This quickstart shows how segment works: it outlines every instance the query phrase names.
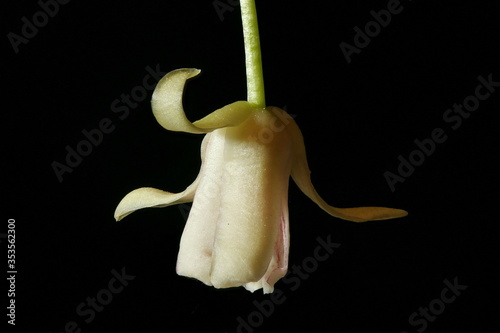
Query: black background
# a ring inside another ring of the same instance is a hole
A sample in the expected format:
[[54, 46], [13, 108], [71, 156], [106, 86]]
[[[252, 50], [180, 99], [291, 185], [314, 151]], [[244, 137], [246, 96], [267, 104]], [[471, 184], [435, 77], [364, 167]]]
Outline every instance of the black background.
[[[290, 2], [284, 1], [257, 1], [262, 47], [267, 104], [287, 108], [303, 131], [314, 185], [327, 202], [340, 207], [378, 205], [407, 209], [409, 216], [401, 219], [357, 224], [336, 219], [319, 209], [291, 182], [289, 198], [291, 227], [290, 267], [312, 256], [319, 237], [339, 243], [340, 247], [296, 288], [282, 280], [275, 285], [287, 299], [252, 329], [256, 332], [286, 331], [369, 332], [416, 332], [422, 325], [410, 326], [409, 315], [441, 296], [444, 278], [469, 287], [425, 328], [424, 332], [477, 332], [498, 326], [497, 272], [498, 233], [496, 170], [493, 159], [497, 152], [497, 124], [492, 120], [499, 110], [500, 87], [454, 131], [442, 118], [445, 111], [474, 93], [480, 75], [500, 81], [497, 13], [488, 3], [458, 2], [402, 1], [403, 10], [348, 64], [338, 44], [353, 43], [355, 25], [361, 28], [373, 19], [369, 11], [387, 8], [387, 1]], [[73, 1], [60, 7], [59, 12], [15, 53], [7, 37], [8, 32], [21, 33], [23, 15], [30, 19], [41, 7], [34, 1], [18, 1], [1, 5], [4, 57], [2, 64], [4, 131], [3, 157], [4, 231], [9, 217], [16, 220], [17, 307], [16, 328], [23, 332], [63, 332], [67, 322], [74, 321], [82, 332], [238, 332], [238, 318], [257, 318], [255, 303], [271, 299], [260, 291], [252, 294], [242, 288], [218, 290], [175, 274], [176, 255], [184, 223], [185, 205], [139, 211], [117, 224], [112, 215], [119, 200], [132, 189], [148, 185], [178, 193], [193, 181], [199, 169], [199, 147], [203, 136], [168, 132], [156, 123], [149, 105], [150, 94], [122, 120], [110, 109], [113, 101], [142, 83], [148, 65], [166, 72], [181, 67], [201, 68], [204, 74], [189, 84], [185, 97], [185, 110], [193, 121], [226, 104], [246, 98], [244, 55], [239, 5], [219, 16], [211, 0], [203, 1]], [[397, 172], [399, 154], [407, 158], [416, 148], [414, 141], [429, 138], [434, 128], [442, 128], [448, 138], [402, 183], [397, 183], [393, 193], [384, 178], [384, 171]], [[51, 166], [54, 161], [64, 163], [67, 145], [74, 148], [84, 137], [81, 130], [94, 130], [102, 119], [110, 118], [114, 128], [60, 183]], [[78, 305], [107, 287], [114, 269], [136, 277], [89, 322], [75, 312]]]

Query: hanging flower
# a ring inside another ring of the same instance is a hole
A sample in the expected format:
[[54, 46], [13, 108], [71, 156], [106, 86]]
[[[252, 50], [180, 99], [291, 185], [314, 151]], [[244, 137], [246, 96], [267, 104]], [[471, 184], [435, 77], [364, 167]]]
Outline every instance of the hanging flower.
[[330, 206], [318, 195], [311, 182], [302, 135], [295, 121], [284, 111], [275, 107], [262, 107], [246, 101], [239, 101], [226, 106], [193, 123], [188, 120], [183, 110], [182, 99], [185, 82], [199, 73], [198, 69], [178, 69], [167, 74], [159, 82], [153, 94], [152, 103], [153, 112], [160, 125], [169, 130], [205, 134], [201, 147], [202, 166], [196, 180], [181, 193], [172, 193], [152, 188], [139, 188], [125, 196], [116, 208], [115, 217], [117, 221], [139, 209], [150, 207], [164, 207], [181, 203], [194, 202], [182, 235], [176, 270], [179, 275], [195, 278], [210, 286], [221, 288], [243, 286], [252, 292], [262, 288], [265, 293], [271, 293], [275, 283], [287, 273], [289, 244], [288, 195], [288, 185], [290, 176], [304, 193], [330, 215], [343, 219], [356, 222], [397, 218], [407, 214], [404, 210], [378, 207], [338, 208]]
[[275, 283], [287, 273], [289, 244], [288, 197], [288, 184], [290, 175], [302, 191], [328, 213], [342, 219], [358, 222], [396, 218], [408, 214], [403, 210], [379, 207], [337, 208], [328, 205], [316, 192], [311, 182], [302, 135], [294, 120], [284, 111], [278, 108], [265, 106], [264, 89], [257, 18], [254, 0], [240, 0], [245, 46], [248, 101], [239, 101], [226, 106], [193, 123], [187, 119], [182, 106], [182, 96], [186, 81], [200, 73], [198, 69], [180, 69], [172, 71], [160, 80], [152, 96], [153, 113], [160, 125], [169, 130], [201, 134], [205, 134], [201, 147], [202, 166], [196, 180], [181, 193], [172, 193], [152, 188], [142, 188], [132, 191], [122, 199], [115, 211], [115, 219], [119, 220], [140, 208], [161, 207], [188, 202], [193, 204], [181, 238], [177, 264], [177, 274], [197, 279], [210, 286], [221, 288], [243, 286], [252, 292], [262, 288], [265, 293], [272, 293]]

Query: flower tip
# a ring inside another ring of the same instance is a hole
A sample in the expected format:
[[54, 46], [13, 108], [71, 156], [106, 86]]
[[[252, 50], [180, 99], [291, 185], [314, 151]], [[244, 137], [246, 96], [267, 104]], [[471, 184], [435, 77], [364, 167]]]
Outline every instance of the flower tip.
[[[193, 68], [181, 68], [170, 72], [173, 73], [179, 71], [179, 72], [183, 72], [187, 74], [187, 79], [189, 79], [197, 76], [201, 73], [201, 69]], [[170, 74], [169, 72], [166, 76]]]
[[393, 208], [379, 207], [363, 207], [360, 209], [366, 209], [368, 210], [366, 211], [371, 213], [367, 216], [367, 221], [386, 220], [400, 218], [404, 217], [408, 215], [408, 212], [402, 209]]
[[128, 215], [129, 214], [124, 214], [117, 209], [120, 207], [116, 207], [118, 208], [115, 210], [114, 216], [115, 222], [117, 222], [121, 221], [124, 217]]

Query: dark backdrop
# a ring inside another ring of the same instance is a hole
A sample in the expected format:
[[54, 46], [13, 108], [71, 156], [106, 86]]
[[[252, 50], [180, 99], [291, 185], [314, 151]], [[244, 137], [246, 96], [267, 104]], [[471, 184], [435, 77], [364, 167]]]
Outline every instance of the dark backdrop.
[[[23, 332], [234, 332], [308, 331], [349, 332], [476, 332], [497, 326], [493, 316], [498, 310], [496, 260], [498, 193], [493, 159], [497, 151], [497, 123], [492, 119], [499, 110], [500, 84], [477, 90], [484, 100], [474, 105], [479, 76], [499, 83], [498, 15], [488, 3], [412, 1], [346, 1], [324, 2], [257, 1], [261, 33], [267, 104], [281, 107], [293, 114], [304, 135], [313, 180], [319, 193], [331, 204], [339, 207], [378, 205], [405, 208], [410, 216], [401, 219], [357, 224], [333, 218], [317, 207], [291, 182], [289, 199], [291, 227], [290, 267], [307, 267], [309, 274], [292, 272], [288, 279], [275, 284], [281, 295], [252, 294], [241, 288], [220, 291], [175, 274], [175, 262], [188, 205], [138, 211], [117, 224], [112, 216], [121, 197], [136, 187], [151, 186], [175, 192], [183, 190], [198, 175], [200, 135], [167, 132], [156, 123], [150, 108], [151, 89], [142, 97], [143, 79], [152, 71], [191, 67], [201, 68], [204, 74], [189, 84], [184, 104], [190, 119], [195, 120], [224, 105], [246, 98], [243, 43], [239, 7], [226, 0], [210, 1], [73, 1], [47, 7], [51, 15], [41, 13], [43, 1], [18, 1], [2, 5], [3, 55], [2, 65], [4, 129], [3, 159], [4, 219], [1, 232], [6, 232], [8, 219], [16, 220], [16, 328]], [[107, 131], [90, 152], [59, 178], [53, 170], [54, 161], [66, 165], [67, 147], [74, 149], [101, 125]], [[388, 6], [395, 12], [384, 28], [370, 23], [370, 41], [355, 35]], [[340, 244], [326, 261], [313, 263], [318, 238]], [[418, 164], [391, 187], [384, 175], [397, 175], [402, 158]], [[435, 130], [442, 129], [441, 140], [426, 156], [419, 152], [415, 139], [428, 144]], [[446, 112], [466, 100], [474, 111], [459, 117]], [[108, 292], [115, 275], [125, 276], [125, 285], [114, 294]], [[92, 310], [88, 300], [98, 297], [105, 303]], [[341, 47], [353, 47], [361, 46], [346, 59]], [[137, 95], [126, 108], [123, 98], [133, 92]], [[453, 295], [445, 281], [460, 288]], [[3, 253], [8, 240], [2, 238]]]

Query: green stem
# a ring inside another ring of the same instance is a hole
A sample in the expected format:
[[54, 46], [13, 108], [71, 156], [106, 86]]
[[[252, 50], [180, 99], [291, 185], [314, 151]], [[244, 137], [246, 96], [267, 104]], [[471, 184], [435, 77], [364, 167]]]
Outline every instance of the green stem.
[[247, 98], [249, 103], [253, 103], [263, 108], [265, 107], [265, 100], [264, 85], [261, 54], [259, 33], [256, 9], [254, 0], [240, 0], [243, 27], [246, 63], [247, 91]]

